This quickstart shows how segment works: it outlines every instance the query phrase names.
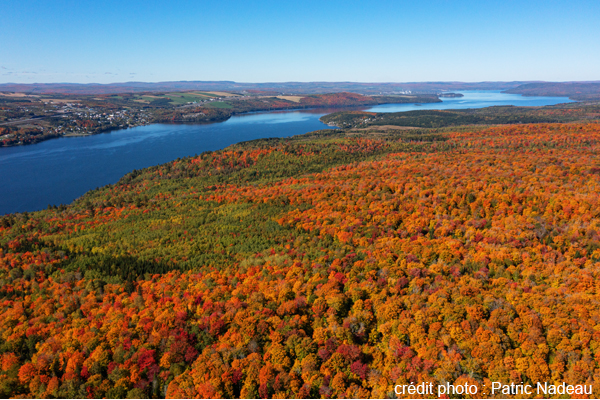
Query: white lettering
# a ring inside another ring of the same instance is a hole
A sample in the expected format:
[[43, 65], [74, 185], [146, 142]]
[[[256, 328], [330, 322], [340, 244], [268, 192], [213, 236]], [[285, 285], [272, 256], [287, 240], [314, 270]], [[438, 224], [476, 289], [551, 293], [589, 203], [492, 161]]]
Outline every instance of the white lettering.
[[548, 395], [583, 394], [592, 395], [592, 385], [569, 385], [564, 382], [558, 385], [550, 385], [546, 382], [544, 383], [537, 383], [537, 393], [539, 394]]
[[445, 395], [459, 395], [468, 394], [473, 395], [477, 394], [478, 390], [477, 385], [469, 385], [466, 383], [463, 385], [457, 385], [457, 386], [447, 383], [443, 385], [438, 385], [438, 397]]
[[417, 394], [422, 395], [433, 395], [433, 383], [427, 382], [422, 382], [416, 385], [412, 381], [410, 384], [402, 385], [396, 385], [394, 388], [394, 392], [398, 395], [410, 394], [411, 395]]
[[500, 390], [503, 385], [499, 382], [492, 382], [492, 395], [494, 395], [496, 390]]

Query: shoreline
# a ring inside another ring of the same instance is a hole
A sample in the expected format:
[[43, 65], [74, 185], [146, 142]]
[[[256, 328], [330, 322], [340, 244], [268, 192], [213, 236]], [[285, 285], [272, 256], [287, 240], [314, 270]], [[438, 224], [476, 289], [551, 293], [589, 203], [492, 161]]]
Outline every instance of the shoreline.
[[[69, 133], [61, 135], [48, 137], [32, 143], [24, 143], [0, 146], [0, 152], [2, 148], [8, 148], [33, 145], [54, 139], [92, 136], [110, 133], [121, 130], [132, 128], [157, 124], [171, 124], [176, 125], [180, 124], [189, 125], [204, 125], [216, 123], [222, 123], [232, 118], [230, 117], [259, 113], [286, 112], [326, 109], [329, 108], [333, 110], [337, 110], [347, 108], [358, 108], [367, 106], [371, 106], [391, 104], [414, 104], [412, 103], [401, 103], [380, 102], [376, 103], [369, 103], [365, 104], [336, 106], [326, 105], [315, 105], [308, 107], [299, 107], [287, 108], [269, 109], [239, 112], [233, 111], [230, 115], [205, 121], [181, 120], [156, 120], [141, 124], [132, 125], [114, 130], [110, 130], [93, 133]], [[573, 100], [569, 103], [556, 103], [559, 104], [587, 103], [585, 101]], [[441, 100], [437, 102], [417, 103], [420, 104], [435, 104], [444, 102]], [[522, 94], [523, 97], [544, 97], [546, 96], [524, 95]], [[339, 128], [338, 126], [330, 124], [320, 121], [327, 125]], [[535, 106], [523, 106], [526, 107], [537, 107]]]
[[[189, 123], [173, 122], [154, 122], [143, 124], [138, 125], [133, 127], [142, 126], [146, 126], [162, 124], [166, 125], [181, 125], [207, 125], [212, 123], [197, 123], [193, 122]], [[317, 131], [325, 129], [343, 129], [345, 128], [338, 123], [335, 123], [339, 121], [322, 121], [323, 115], [318, 120], [326, 126], [317, 130]], [[63, 136], [68, 137], [77, 137], [92, 136], [92, 134], [78, 133], [71, 134], [65, 135]], [[267, 112], [260, 111], [256, 112], [250, 112], [237, 114], [240, 115], [244, 114], [265, 113], [263, 114], [273, 113], [273, 111]], [[25, 212], [33, 212], [42, 210], [46, 206], [42, 205], [41, 207], [27, 211]], [[230, 144], [242, 143], [248, 141], [254, 140], [256, 139], [238, 140]], [[8, 214], [14, 214], [23, 213], [18, 211], [8, 211]], [[315, 132], [315, 130], [304, 131], [300, 135], [308, 133]], [[540, 107], [533, 106], [524, 108], [531, 109], [536, 109]], [[280, 110], [284, 113], [291, 111], [289, 110]], [[108, 131], [104, 133], [119, 132], [118, 131]], [[59, 203], [59, 201], [50, 201], [50, 203]], [[389, 113], [382, 113], [382, 115], [391, 114]], [[491, 107], [483, 107], [484, 110]], [[138, 168], [134, 166], [129, 172], [133, 169]], [[385, 125], [396, 125], [391, 123]], [[10, 156], [11, 153], [4, 153]], [[0, 149], [0, 159], [2, 152]], [[68, 200], [66, 204], [71, 204]], [[404, 129], [409, 129], [411, 128], [404, 127]], [[570, 104], [578, 104], [577, 102]], [[417, 130], [417, 127], [412, 128]], [[217, 149], [222, 151], [222, 148]], [[125, 130], [122, 128], [118, 130]], [[97, 187], [103, 186], [102, 184]], [[78, 146], [76, 144], [74, 148]], [[12, 146], [6, 146], [9, 147], [14, 147]], [[298, 136], [297, 134], [293, 136]], [[83, 192], [84, 194], [87, 190]], [[224, 148], [228, 146], [222, 147]], [[173, 160], [169, 160], [168, 162]], [[82, 195], [82, 193], [79, 194]]]
[[[369, 103], [353, 105], [343, 105], [339, 106], [325, 105], [314, 105], [302, 107], [284, 108], [268, 109], [249, 111], [238, 112], [234, 111], [230, 114], [221, 118], [216, 118], [204, 121], [159, 119], [147, 122], [142, 124], [132, 125], [114, 130], [110, 130], [93, 133], [70, 133], [49, 137], [30, 143], [23, 143], [8, 145], [1, 145], [0, 149], [7, 148], [33, 145], [54, 139], [93, 136], [100, 134], [104, 134], [126, 129], [155, 124], [172, 124], [201, 125], [225, 122], [235, 116], [239, 116], [248, 114], [280, 112], [287, 112], [325, 109], [329, 108], [335, 110], [349, 108], [381, 105], [388, 104], [413, 104], [411, 103], [400, 103], [379, 102], [375, 103]], [[442, 103], [441, 99], [440, 101], [423, 103], [421, 104], [429, 104]]]

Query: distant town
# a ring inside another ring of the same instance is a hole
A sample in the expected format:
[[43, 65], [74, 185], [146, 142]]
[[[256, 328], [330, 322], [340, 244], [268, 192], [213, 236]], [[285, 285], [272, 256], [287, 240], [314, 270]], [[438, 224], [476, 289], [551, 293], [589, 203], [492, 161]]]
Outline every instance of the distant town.
[[393, 103], [428, 103], [441, 101], [436, 94], [412, 94], [410, 90], [386, 95], [362, 95], [357, 93], [295, 94], [273, 91], [209, 92], [196, 91], [183, 92], [154, 92], [86, 95], [60, 94], [34, 94], [11, 92], [0, 92], [0, 147], [31, 144], [56, 137], [90, 135], [155, 123], [202, 123], [223, 121], [235, 114], [247, 112], [324, 107], [341, 107]]

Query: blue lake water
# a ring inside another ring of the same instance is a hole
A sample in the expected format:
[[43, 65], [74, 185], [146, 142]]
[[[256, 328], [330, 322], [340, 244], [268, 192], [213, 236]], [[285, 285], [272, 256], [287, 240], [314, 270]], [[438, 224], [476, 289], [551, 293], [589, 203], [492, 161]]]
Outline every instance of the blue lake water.
[[423, 104], [418, 106], [414, 104], [389, 104], [379, 105], [368, 109], [368, 111], [379, 112], [398, 112], [414, 110], [449, 109], [483, 108], [485, 107], [506, 105], [523, 106], [542, 106], [573, 102], [566, 97], [527, 97], [516, 94], [506, 94], [499, 91], [459, 91], [465, 96], [460, 98], [442, 98], [443, 103], [433, 103]]
[[[39, 210], [50, 204], [67, 204], [91, 189], [118, 181], [120, 177], [133, 170], [163, 163], [182, 157], [220, 149], [242, 141], [273, 137], [287, 137], [329, 127], [319, 121], [319, 117], [335, 110], [304, 110], [297, 111], [258, 113], [235, 116], [225, 122], [199, 125], [157, 124], [127, 129], [91, 136], [53, 139], [33, 145], [5, 148], [0, 148], [0, 215], [8, 213]], [[389, 112], [430, 109], [480, 108], [496, 105], [538, 106], [569, 102], [565, 97], [523, 97], [519, 95], [502, 94], [498, 91], [463, 91], [464, 98], [444, 98], [442, 103], [417, 105], [411, 104], [393, 104], [370, 107], [368, 111]]]

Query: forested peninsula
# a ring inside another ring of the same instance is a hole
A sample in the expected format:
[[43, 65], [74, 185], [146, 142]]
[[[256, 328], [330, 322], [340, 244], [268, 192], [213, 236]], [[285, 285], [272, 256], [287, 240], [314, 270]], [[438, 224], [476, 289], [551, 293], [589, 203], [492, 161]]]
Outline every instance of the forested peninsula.
[[374, 113], [337, 113], [323, 118], [342, 127], [283, 139], [254, 140], [130, 173], [117, 183], [89, 192], [70, 205], [0, 217], [0, 397], [119, 398], [330, 398], [394, 397], [394, 385], [415, 382], [466, 384], [478, 387], [478, 397], [490, 397], [491, 382], [563, 382], [592, 385], [594, 394], [600, 393], [599, 283], [600, 279], [600, 106], [573, 104], [538, 108], [493, 107], [489, 109], [439, 112], [423, 111], [384, 116]]

